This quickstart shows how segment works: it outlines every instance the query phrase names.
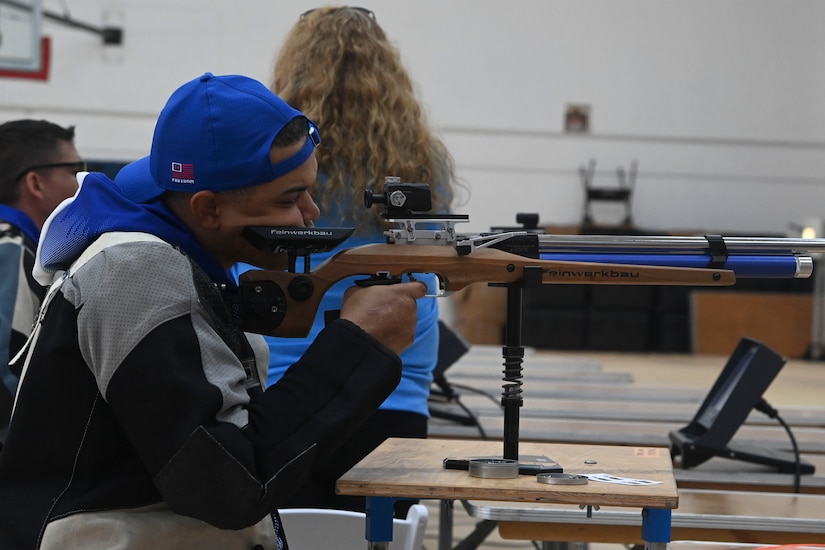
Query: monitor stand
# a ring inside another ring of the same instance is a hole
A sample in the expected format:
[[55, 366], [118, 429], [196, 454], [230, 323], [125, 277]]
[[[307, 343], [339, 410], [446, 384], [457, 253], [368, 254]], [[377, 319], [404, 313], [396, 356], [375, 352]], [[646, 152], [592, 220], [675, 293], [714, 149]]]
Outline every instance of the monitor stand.
[[[719, 457], [766, 465], [774, 467], [781, 473], [795, 473], [797, 465], [794, 454], [790, 452], [772, 448], [761, 442], [732, 442], [723, 447], [713, 447], [700, 444], [691, 435], [680, 432], [671, 432], [670, 437], [672, 443], [671, 452], [673, 457], [681, 455], [682, 467], [686, 469], [694, 467], [713, 457]], [[813, 474], [816, 468], [810, 463], [800, 459], [799, 465], [801, 474]]]

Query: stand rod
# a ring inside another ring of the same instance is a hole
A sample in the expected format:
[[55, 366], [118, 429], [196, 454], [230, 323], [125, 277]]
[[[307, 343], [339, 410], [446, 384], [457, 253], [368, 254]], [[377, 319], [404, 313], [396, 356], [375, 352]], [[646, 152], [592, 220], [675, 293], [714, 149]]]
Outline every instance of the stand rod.
[[506, 285], [507, 293], [507, 315], [505, 331], [505, 344], [503, 348], [504, 367], [501, 403], [504, 409], [503, 458], [518, 460], [519, 426], [519, 408], [523, 405], [521, 383], [524, 352], [522, 344], [522, 283]]

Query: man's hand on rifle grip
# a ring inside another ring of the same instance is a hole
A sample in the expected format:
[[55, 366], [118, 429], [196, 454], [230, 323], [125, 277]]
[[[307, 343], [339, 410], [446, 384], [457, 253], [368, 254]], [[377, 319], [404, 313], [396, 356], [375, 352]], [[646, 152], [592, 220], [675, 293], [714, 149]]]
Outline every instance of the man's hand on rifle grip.
[[354, 286], [346, 291], [339, 316], [356, 324], [394, 352], [399, 353], [408, 347], [414, 340], [417, 317], [417, 307], [416, 300], [426, 295], [427, 287], [423, 282], [409, 282], [390, 285]]

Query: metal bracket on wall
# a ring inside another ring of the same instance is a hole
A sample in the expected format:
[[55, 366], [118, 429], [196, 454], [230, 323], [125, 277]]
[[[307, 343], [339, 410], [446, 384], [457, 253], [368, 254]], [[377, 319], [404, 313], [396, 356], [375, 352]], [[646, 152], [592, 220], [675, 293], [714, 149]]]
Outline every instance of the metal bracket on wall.
[[[73, 19], [71, 17], [58, 14], [47, 10], [42, 10], [42, 17], [70, 27], [75, 28], [96, 34], [102, 37], [104, 45], [121, 45], [123, 40], [123, 29], [120, 27], [99, 27]], [[0, 0], [0, 4], [5, 4], [21, 10], [31, 10], [33, 6], [17, 0]]]

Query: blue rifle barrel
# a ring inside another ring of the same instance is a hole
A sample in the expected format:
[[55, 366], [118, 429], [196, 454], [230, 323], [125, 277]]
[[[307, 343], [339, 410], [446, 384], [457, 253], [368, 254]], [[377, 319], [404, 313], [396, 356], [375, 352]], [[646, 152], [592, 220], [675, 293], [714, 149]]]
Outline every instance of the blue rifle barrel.
[[[540, 253], [570, 252], [581, 252], [662, 253], [689, 253], [710, 254], [710, 244], [708, 238], [699, 236], [593, 235], [562, 235], [538, 234], [539, 247]], [[731, 237], [721, 236], [727, 251], [731, 254], [782, 255], [820, 253], [825, 252], [825, 238], [810, 239], [770, 237]]]
[[[812, 272], [813, 263], [811, 258], [806, 256], [782, 255], [730, 255], [720, 269], [733, 270], [737, 278], [809, 278]], [[709, 268], [713, 258], [706, 254], [646, 254], [624, 253], [597, 253], [555, 252], [539, 254], [542, 260], [646, 265], [668, 267]]]

